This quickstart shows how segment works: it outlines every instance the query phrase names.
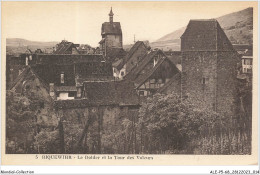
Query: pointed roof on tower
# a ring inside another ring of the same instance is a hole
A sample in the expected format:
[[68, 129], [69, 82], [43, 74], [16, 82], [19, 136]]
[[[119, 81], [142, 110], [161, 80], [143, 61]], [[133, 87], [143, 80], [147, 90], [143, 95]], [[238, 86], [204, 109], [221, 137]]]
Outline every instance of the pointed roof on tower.
[[109, 16], [113, 16], [114, 14], [112, 10], [112, 6], [109, 14]]

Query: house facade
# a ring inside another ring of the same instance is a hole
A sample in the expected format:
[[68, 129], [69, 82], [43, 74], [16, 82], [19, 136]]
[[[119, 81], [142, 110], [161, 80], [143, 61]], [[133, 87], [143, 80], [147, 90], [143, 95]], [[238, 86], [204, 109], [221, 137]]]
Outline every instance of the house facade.
[[126, 75], [125, 79], [128, 80], [133, 81], [138, 95], [146, 97], [147, 96], [152, 95], [155, 93], [167, 83], [173, 76], [179, 72], [178, 68], [175, 66], [161, 50], [157, 50], [155, 51], [151, 51], [147, 53], [138, 64], [137, 66], [132, 69], [130, 73]]

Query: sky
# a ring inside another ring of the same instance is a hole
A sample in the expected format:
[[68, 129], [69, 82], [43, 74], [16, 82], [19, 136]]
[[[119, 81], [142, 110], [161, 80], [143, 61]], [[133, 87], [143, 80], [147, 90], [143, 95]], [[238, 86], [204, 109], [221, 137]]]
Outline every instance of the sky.
[[252, 2], [233, 2], [228, 2], [2, 2], [2, 27], [3, 37], [8, 38], [21, 38], [34, 41], [60, 41], [64, 39], [79, 44], [89, 44], [94, 47], [98, 46], [98, 43], [101, 39], [101, 26], [103, 22], [108, 22], [110, 9], [113, 8], [115, 22], [120, 22], [123, 34], [123, 44], [133, 44], [135, 35], [136, 40], [147, 40], [153, 42], [167, 34], [187, 25], [190, 19], [205, 19], [216, 18], [223, 15], [242, 10], [249, 7], [253, 6]]

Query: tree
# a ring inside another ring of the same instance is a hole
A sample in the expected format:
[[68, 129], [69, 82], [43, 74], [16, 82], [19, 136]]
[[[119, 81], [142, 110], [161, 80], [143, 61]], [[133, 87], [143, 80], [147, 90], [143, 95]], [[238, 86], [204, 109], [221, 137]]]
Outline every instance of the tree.
[[9, 153], [28, 153], [33, 151], [33, 145], [34, 137], [36, 130], [36, 118], [35, 114], [37, 110], [37, 109], [31, 107], [32, 103], [27, 97], [23, 96], [20, 94], [10, 91], [8, 91], [6, 95], [6, 138], [7, 142], [6, 147], [6, 152]]
[[182, 100], [177, 94], [173, 93], [172, 94], [166, 95], [157, 94], [152, 97], [147, 99], [146, 103], [142, 104], [142, 106], [139, 111], [139, 120], [137, 125], [138, 129], [139, 147], [142, 153], [160, 153], [171, 152], [180, 153], [181, 151], [185, 151], [185, 153], [193, 153], [193, 148], [192, 143], [193, 139], [206, 132], [209, 132], [210, 128], [216, 127], [217, 121], [221, 117], [212, 111], [203, 111], [195, 108], [189, 100], [190, 99]]

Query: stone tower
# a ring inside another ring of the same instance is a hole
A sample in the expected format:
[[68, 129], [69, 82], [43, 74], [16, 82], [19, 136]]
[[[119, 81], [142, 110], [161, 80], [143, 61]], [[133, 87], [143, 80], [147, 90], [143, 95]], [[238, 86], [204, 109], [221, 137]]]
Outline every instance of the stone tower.
[[114, 48], [115, 49], [122, 49], [123, 45], [122, 38], [122, 32], [120, 22], [114, 22], [113, 19], [113, 15], [112, 6], [109, 15], [109, 22], [104, 22], [102, 25], [101, 32], [102, 40], [98, 43], [100, 44], [100, 48], [102, 52], [105, 56], [108, 55], [108, 52], [112, 52]]
[[184, 33], [181, 37], [182, 65], [181, 86], [182, 98], [189, 97], [192, 99], [194, 104], [201, 109], [208, 110], [213, 110], [219, 113], [230, 115], [234, 116], [236, 114], [237, 104], [236, 104], [238, 96], [236, 86], [237, 64], [239, 61], [239, 57], [236, 51], [234, 50], [232, 45], [217, 21], [214, 18], [209, 20], [191, 20], [188, 25]]

